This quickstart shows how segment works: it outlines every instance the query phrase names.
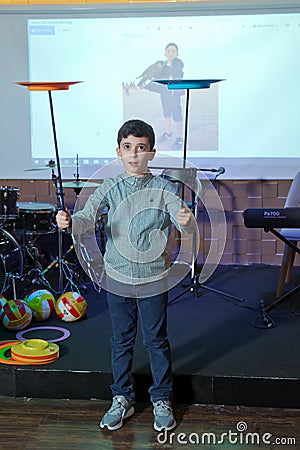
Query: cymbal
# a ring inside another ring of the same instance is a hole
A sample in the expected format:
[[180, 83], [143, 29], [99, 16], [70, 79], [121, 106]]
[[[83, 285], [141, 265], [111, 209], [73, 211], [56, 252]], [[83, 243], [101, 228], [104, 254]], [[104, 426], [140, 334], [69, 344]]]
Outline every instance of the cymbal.
[[84, 188], [95, 188], [99, 186], [99, 183], [91, 182], [88, 181], [86, 182], [79, 180], [78, 181], [74, 180], [76, 181], [67, 182], [63, 182], [62, 184], [63, 188], [81, 189]]
[[[26, 171], [36, 171], [52, 169], [56, 169], [57, 167], [57, 165], [55, 164], [47, 164], [44, 166], [38, 166], [33, 168], [27, 169], [24, 170]], [[59, 166], [62, 168], [76, 168], [76, 165], [72, 164], [63, 164]]]

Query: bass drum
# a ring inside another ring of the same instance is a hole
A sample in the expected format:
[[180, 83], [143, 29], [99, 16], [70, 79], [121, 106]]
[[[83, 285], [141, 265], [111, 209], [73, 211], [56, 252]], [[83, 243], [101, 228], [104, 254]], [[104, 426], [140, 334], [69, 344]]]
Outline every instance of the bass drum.
[[21, 275], [23, 272], [24, 262], [24, 258], [22, 249], [15, 238], [11, 233], [4, 229], [0, 229], [0, 293], [5, 292], [9, 286], [11, 276], [17, 275]]

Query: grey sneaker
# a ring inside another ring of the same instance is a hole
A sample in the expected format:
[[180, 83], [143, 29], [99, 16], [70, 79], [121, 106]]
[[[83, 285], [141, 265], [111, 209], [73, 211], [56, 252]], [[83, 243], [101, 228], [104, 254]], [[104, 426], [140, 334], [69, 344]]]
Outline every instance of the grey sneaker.
[[154, 406], [153, 412], [155, 417], [154, 424], [154, 429], [157, 431], [167, 430], [166, 431], [174, 429], [176, 426], [176, 422], [174, 418], [171, 403], [170, 401], [168, 401], [160, 400], [156, 402], [153, 402], [153, 408]]
[[162, 143], [166, 141], [170, 138], [172, 137], [172, 133], [164, 132], [157, 140], [158, 143]]
[[100, 423], [100, 428], [106, 428], [109, 430], [116, 430], [122, 427], [124, 419], [129, 417], [133, 415], [134, 409], [131, 401], [128, 401], [123, 395], [118, 395], [113, 397], [112, 404], [110, 408], [103, 417]]
[[173, 150], [178, 150], [182, 148], [183, 144], [183, 139], [181, 138], [176, 138], [176, 139], [172, 147]]

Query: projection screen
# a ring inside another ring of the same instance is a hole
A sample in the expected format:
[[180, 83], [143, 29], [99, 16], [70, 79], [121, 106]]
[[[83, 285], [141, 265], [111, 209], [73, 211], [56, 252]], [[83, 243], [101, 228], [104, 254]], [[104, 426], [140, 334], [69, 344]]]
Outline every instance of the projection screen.
[[[290, 179], [300, 169], [300, 105], [300, 63], [299, 59], [300, 37], [300, 7], [295, 3], [282, 4], [278, 3], [217, 3], [212, 1], [208, 3], [120, 4], [85, 6], [64, 6], [0, 7], [0, 48], [2, 64], [0, 89], [1, 105], [0, 137], [1, 153], [0, 178], [28, 179], [48, 178], [49, 174], [39, 169], [55, 158], [52, 127], [47, 92], [31, 92], [15, 83], [23, 81], [80, 81], [68, 90], [52, 92], [56, 127], [61, 162], [65, 167], [63, 172], [64, 178], [72, 178], [78, 160], [81, 177], [89, 178], [96, 170], [115, 159], [116, 137], [118, 129], [125, 120], [139, 118], [152, 124], [158, 138], [164, 133], [166, 125], [159, 92], [152, 88], [159, 73], [155, 66], [166, 62], [165, 48], [170, 43], [178, 45], [178, 58], [183, 62], [183, 79], [219, 79], [208, 89], [191, 89], [188, 114], [187, 155], [189, 162], [199, 168], [225, 168], [224, 179]], [[182, 147], [174, 149], [174, 140], [180, 132], [177, 121], [171, 119], [172, 137], [163, 142], [157, 141], [156, 165], [167, 166], [166, 156], [182, 157]], [[184, 134], [186, 90], [179, 96], [183, 119], [179, 127]]]

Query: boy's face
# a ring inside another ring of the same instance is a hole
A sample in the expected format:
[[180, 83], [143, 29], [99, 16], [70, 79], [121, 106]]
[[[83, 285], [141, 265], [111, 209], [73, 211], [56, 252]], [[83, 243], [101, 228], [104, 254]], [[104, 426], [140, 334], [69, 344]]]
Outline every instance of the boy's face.
[[144, 137], [137, 137], [130, 135], [127, 137], [122, 139], [120, 143], [120, 147], [116, 149], [117, 154], [119, 159], [121, 159], [126, 173], [131, 176], [140, 177], [148, 172], [148, 162], [153, 160], [156, 150], [154, 149], [150, 150], [150, 146], [148, 138]]

